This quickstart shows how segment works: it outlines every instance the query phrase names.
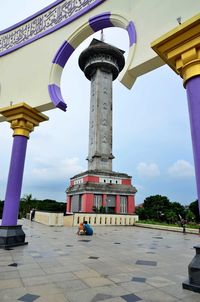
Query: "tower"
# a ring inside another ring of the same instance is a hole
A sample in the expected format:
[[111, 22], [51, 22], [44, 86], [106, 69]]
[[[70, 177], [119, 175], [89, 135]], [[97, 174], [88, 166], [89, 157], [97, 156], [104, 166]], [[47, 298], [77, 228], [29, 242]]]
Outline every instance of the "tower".
[[135, 208], [134, 197], [136, 190], [131, 184], [131, 177], [124, 173], [112, 172], [112, 161], [114, 157], [112, 153], [112, 83], [117, 77], [119, 73], [123, 68], [125, 62], [122, 50], [101, 41], [93, 39], [89, 47], [82, 52], [79, 58], [79, 66], [84, 73], [87, 79], [91, 81], [90, 106], [89, 138], [88, 165], [88, 170], [71, 178], [69, 187], [66, 191], [68, 196], [67, 201], [67, 212], [92, 212], [93, 210], [102, 209], [108, 213], [124, 213], [133, 214]]

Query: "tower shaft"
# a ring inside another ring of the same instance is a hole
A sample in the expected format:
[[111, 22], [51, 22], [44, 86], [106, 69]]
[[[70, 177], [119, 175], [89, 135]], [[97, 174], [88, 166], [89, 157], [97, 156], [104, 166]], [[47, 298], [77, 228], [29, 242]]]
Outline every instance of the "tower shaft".
[[89, 136], [89, 150], [88, 159], [88, 170], [101, 170], [112, 171], [112, 160], [114, 157], [112, 154], [112, 72], [108, 70], [104, 70], [97, 68], [95, 73], [91, 76], [91, 88], [90, 111]]

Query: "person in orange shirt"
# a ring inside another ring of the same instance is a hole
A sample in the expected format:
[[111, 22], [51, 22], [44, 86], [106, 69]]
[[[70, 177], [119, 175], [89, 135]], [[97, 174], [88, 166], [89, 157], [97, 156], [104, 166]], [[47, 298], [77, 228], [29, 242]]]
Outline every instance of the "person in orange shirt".
[[85, 235], [85, 232], [84, 227], [82, 221], [79, 225], [77, 233], [79, 235]]

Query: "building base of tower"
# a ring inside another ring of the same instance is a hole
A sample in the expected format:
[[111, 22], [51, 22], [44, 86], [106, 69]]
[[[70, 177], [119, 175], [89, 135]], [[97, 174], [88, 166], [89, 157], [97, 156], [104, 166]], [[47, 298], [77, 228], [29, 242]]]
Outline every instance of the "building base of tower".
[[131, 185], [132, 177], [124, 173], [99, 171], [100, 170], [93, 170], [91, 171], [87, 171], [80, 174], [76, 175], [70, 179], [70, 186], [66, 189], [67, 197], [67, 212], [74, 212], [91, 213], [96, 212], [114, 214], [135, 214], [135, 194], [137, 191], [135, 187]]

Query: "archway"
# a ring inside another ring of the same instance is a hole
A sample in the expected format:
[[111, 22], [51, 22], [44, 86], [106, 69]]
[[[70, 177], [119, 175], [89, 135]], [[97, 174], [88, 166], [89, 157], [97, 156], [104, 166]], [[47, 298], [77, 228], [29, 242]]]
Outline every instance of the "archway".
[[135, 27], [133, 21], [129, 21], [121, 16], [113, 14], [108, 13], [104, 13], [93, 17], [88, 22], [84, 24], [75, 31], [60, 47], [54, 57], [52, 61], [52, 65], [49, 84], [48, 86], [49, 94], [54, 105], [62, 110], [66, 111], [66, 105], [61, 93], [60, 84], [61, 77], [63, 69], [68, 60], [76, 48], [88, 37], [95, 32], [99, 31], [99, 30], [115, 26], [127, 30], [129, 37], [129, 52], [125, 67], [120, 76], [121, 82], [126, 85], [126, 81], [124, 79], [127, 77], [128, 69], [133, 59], [134, 55], [134, 49], [136, 42], [136, 32]]

